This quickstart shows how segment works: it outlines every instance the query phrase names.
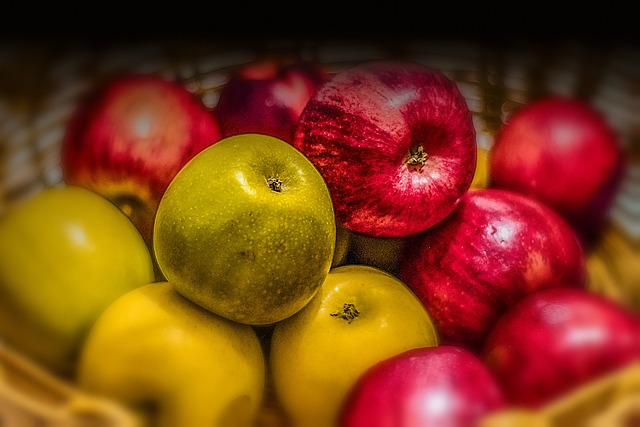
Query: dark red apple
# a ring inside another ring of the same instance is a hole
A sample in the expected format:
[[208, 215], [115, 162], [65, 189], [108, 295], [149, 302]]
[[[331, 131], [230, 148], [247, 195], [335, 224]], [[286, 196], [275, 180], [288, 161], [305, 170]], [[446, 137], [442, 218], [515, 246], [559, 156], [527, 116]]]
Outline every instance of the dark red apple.
[[249, 132], [267, 134], [291, 142], [297, 122], [302, 111], [311, 96], [316, 93], [319, 87], [329, 79], [329, 75], [322, 64], [289, 56], [275, 56], [265, 58], [235, 70], [221, 90], [216, 108], [216, 112], [223, 135], [228, 136]]
[[475, 132], [470, 111], [456, 84], [441, 72], [413, 62], [400, 60], [369, 60], [341, 70], [310, 99], [301, 114], [293, 144], [316, 165], [329, 187], [338, 220], [353, 232], [375, 237], [402, 237], [423, 231], [434, 225], [451, 213], [472, 182], [476, 163], [476, 149]]
[[62, 144], [61, 166], [65, 183], [86, 187], [106, 197], [123, 210], [132, 220], [150, 246], [154, 219], [158, 204], [169, 183], [186, 162], [203, 149], [219, 140], [221, 135], [216, 118], [196, 97], [180, 84], [154, 75], [125, 74], [116, 76], [106, 81], [89, 94], [73, 113], [68, 122]]
[[622, 150], [616, 134], [604, 116], [590, 104], [580, 99], [560, 96], [549, 96], [534, 100], [512, 114], [496, 135], [489, 157], [490, 183], [492, 187], [512, 190], [539, 199], [556, 210], [573, 226], [585, 242], [591, 242], [598, 234], [615, 199], [624, 171], [624, 160]]
[[605, 374], [621, 369], [634, 360], [640, 360], [640, 338], [638, 326], [628, 310], [606, 298], [581, 289], [555, 288], [533, 293], [509, 309], [495, 324], [485, 343], [481, 357], [502, 386], [511, 404], [534, 409], [550, 402]]
[[463, 348], [451, 346], [434, 347], [413, 349], [378, 363], [370, 368], [362, 375], [351, 389], [342, 408], [339, 427], [425, 427], [429, 426], [446, 427], [466, 427], [475, 426], [482, 417], [496, 411], [506, 408], [506, 400], [495, 378], [479, 358]]
[[456, 209], [445, 220], [423, 233], [413, 236], [401, 261], [399, 277], [410, 287], [423, 303], [432, 317], [441, 335], [443, 344], [455, 344], [477, 352], [493, 324], [508, 308], [528, 294], [541, 289], [563, 286], [584, 288], [586, 280], [586, 257], [580, 241], [575, 233], [563, 219], [549, 207], [534, 199], [511, 191], [494, 189], [474, 189], [467, 192]]

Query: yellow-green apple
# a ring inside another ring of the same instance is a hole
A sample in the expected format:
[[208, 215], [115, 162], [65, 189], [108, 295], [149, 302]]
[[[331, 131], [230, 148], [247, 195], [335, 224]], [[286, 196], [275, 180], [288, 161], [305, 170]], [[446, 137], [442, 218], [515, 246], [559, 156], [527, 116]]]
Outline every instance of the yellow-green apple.
[[324, 180], [310, 161], [290, 144], [280, 139], [262, 134], [249, 133], [227, 137], [196, 155], [176, 176], [169, 186], [160, 203], [155, 223], [154, 240], [157, 261], [164, 275], [180, 293], [203, 307], [231, 320], [254, 325], [267, 325], [280, 321], [301, 309], [321, 286], [332, 264], [336, 240], [336, 222], [329, 192]]
[[315, 164], [326, 181], [331, 193], [338, 221], [354, 232], [375, 237], [402, 237], [426, 230], [449, 215], [470, 186], [476, 165], [476, 135], [470, 111], [456, 84], [441, 72], [411, 61], [393, 60], [371, 60], [350, 66], [338, 72], [310, 98], [300, 116], [293, 144]]
[[507, 407], [507, 401], [497, 380], [478, 356], [460, 347], [443, 345], [438, 347], [416, 348], [386, 359], [368, 369], [350, 390], [341, 409], [338, 427], [388, 427], [392, 426], [413, 427], [435, 426], [462, 427], [476, 426], [482, 418]]
[[621, 305], [584, 289], [556, 288], [538, 291], [530, 295], [509, 309], [494, 325], [483, 347], [482, 359], [501, 385], [511, 405], [531, 409], [536, 409], [555, 400], [604, 375], [623, 368], [640, 359], [640, 337], [637, 320], [630, 311]]
[[301, 112], [309, 99], [330, 76], [322, 63], [304, 60], [295, 56], [269, 56], [236, 69], [221, 89], [215, 110], [223, 136], [230, 136], [242, 133], [260, 133], [277, 137], [288, 142], [292, 141], [295, 128]]
[[421, 303], [405, 284], [392, 275], [377, 268], [361, 265], [345, 265], [331, 269], [321, 289], [309, 303], [296, 314], [276, 324], [273, 330], [269, 360], [275, 394], [287, 417], [295, 427], [335, 427], [342, 402], [357, 379], [366, 369], [387, 358], [413, 348], [438, 346], [438, 334], [429, 315]]
[[106, 197], [122, 209], [131, 219], [138, 228], [151, 249], [153, 222], [159, 201], [166, 188], [177, 172], [197, 153], [221, 138], [217, 119], [201, 102], [181, 84], [156, 75], [122, 74], [108, 79], [89, 93], [73, 113], [66, 125], [66, 130], [62, 143], [61, 165], [65, 183], [87, 187]]
[[82, 187], [69, 186], [47, 188], [10, 209], [0, 220], [0, 340], [54, 373], [65, 376], [71, 375], [76, 365], [77, 353], [91, 325], [106, 306], [125, 292], [149, 282], [154, 278], [153, 264], [147, 246], [138, 231], [124, 213], [102, 196]]
[[77, 383], [83, 391], [116, 401], [140, 416], [143, 425], [162, 427], [252, 426], [263, 397], [265, 381], [265, 359], [256, 332], [249, 326], [236, 323], [211, 313], [178, 294], [169, 282], [155, 282], [135, 289], [121, 296], [106, 308], [91, 330], [83, 347], [78, 368]]
[[591, 104], [579, 98], [548, 96], [536, 99], [513, 113], [498, 132], [490, 152], [490, 183], [492, 187], [512, 190], [538, 199], [550, 206], [563, 216], [577, 231], [585, 243], [591, 244], [601, 229], [613, 204], [623, 177], [625, 162], [618, 136], [604, 115]]
[[586, 262], [584, 250], [575, 232], [558, 214], [538, 200], [511, 191], [495, 189], [474, 189], [468, 191], [455, 211], [442, 222], [426, 232], [413, 236], [401, 261], [399, 277], [416, 293], [434, 319], [444, 344], [458, 345], [474, 351], [478, 351], [492, 325], [507, 308], [528, 294], [540, 289], [563, 286], [586, 287]]

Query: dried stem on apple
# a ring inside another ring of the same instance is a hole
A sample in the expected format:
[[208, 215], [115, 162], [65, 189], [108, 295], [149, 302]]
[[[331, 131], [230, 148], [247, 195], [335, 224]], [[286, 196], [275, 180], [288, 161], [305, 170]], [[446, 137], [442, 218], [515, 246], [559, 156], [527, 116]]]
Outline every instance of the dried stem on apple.
[[350, 324], [355, 318], [359, 316], [360, 312], [357, 309], [354, 304], [350, 303], [344, 303], [343, 308], [335, 313], [330, 313], [331, 316], [338, 317], [345, 320]]
[[276, 192], [281, 192], [282, 190], [282, 185], [283, 183], [279, 178], [277, 174], [273, 177], [271, 177], [267, 178], [267, 183], [271, 189], [272, 190]]
[[412, 170], [416, 171], [420, 171], [425, 164], [428, 157], [427, 153], [424, 150], [423, 146], [419, 144], [419, 146], [411, 148], [407, 157], [406, 163], [408, 167]]

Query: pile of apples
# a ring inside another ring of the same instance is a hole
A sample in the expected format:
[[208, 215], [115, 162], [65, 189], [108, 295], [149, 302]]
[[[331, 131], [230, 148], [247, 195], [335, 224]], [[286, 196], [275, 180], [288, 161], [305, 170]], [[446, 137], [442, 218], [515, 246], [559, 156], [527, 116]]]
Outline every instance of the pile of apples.
[[[117, 401], [139, 416], [141, 424], [167, 427], [254, 426], [270, 392], [282, 411], [282, 422], [295, 427], [473, 426], [492, 413], [513, 408], [536, 410], [599, 377], [629, 365], [640, 357], [640, 329], [637, 313], [586, 289], [586, 250], [596, 242], [624, 173], [624, 157], [616, 136], [604, 118], [584, 100], [552, 96], [532, 101], [511, 116], [496, 135], [486, 164], [480, 164], [472, 115], [456, 84], [441, 72], [418, 63], [396, 59], [364, 61], [331, 74], [320, 64], [293, 58], [270, 57], [235, 70], [221, 90], [216, 108], [208, 109], [180, 83], [151, 75], [123, 75], [112, 78], [87, 97], [69, 120], [61, 147], [64, 185], [42, 191], [0, 219], [0, 340], [88, 393]], [[488, 180], [473, 180], [485, 172]]]

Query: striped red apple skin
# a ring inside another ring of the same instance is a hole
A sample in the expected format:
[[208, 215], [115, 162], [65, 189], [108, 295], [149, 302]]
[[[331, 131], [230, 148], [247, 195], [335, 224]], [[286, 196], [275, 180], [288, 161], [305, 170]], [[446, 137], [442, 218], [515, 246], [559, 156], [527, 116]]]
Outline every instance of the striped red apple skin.
[[475, 131], [470, 110], [456, 84], [441, 72], [411, 61], [389, 60], [374, 60], [357, 64], [338, 72], [311, 97], [300, 116], [293, 144], [313, 162], [327, 182], [339, 221], [353, 232], [375, 237], [402, 237], [423, 231], [441, 221], [453, 210], [472, 182], [476, 163]]
[[421, 300], [434, 319], [444, 344], [460, 345], [477, 353], [493, 324], [507, 309], [527, 295], [541, 289], [559, 287], [584, 287], [586, 279], [586, 263], [584, 250], [578, 236], [561, 217], [547, 206], [536, 200], [511, 191], [494, 189], [476, 189], [468, 192], [453, 213], [440, 223], [426, 232], [413, 236], [402, 257], [399, 276]]

